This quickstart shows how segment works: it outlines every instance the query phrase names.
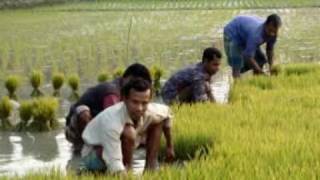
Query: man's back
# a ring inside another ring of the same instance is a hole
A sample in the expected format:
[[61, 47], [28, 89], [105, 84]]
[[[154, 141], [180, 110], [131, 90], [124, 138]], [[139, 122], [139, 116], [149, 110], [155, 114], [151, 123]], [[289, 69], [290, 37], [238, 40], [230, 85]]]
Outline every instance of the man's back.
[[167, 100], [171, 100], [175, 98], [181, 90], [192, 85], [195, 81], [200, 81], [206, 78], [207, 75], [204, 73], [202, 64], [198, 63], [183, 69], [177, 72], [173, 75], [170, 78], [165, 84], [162, 89], [162, 96], [164, 100], [169, 99]]
[[66, 125], [67, 124], [68, 126], [71, 117], [74, 112], [75, 108], [80, 105], [85, 105], [89, 107], [92, 117], [94, 117], [104, 109], [104, 98], [109, 95], [114, 95], [119, 97], [120, 100], [120, 90], [119, 79], [117, 79], [111, 82], [102, 83], [88, 89], [80, 98], [70, 109], [70, 111], [66, 119], [67, 119]]
[[238, 45], [242, 46], [246, 46], [245, 45], [249, 36], [255, 34], [262, 25], [263, 25], [264, 21], [262, 18], [254, 16], [238, 16], [236, 17], [224, 27], [224, 33], [228, 35], [232, 40], [236, 41]]

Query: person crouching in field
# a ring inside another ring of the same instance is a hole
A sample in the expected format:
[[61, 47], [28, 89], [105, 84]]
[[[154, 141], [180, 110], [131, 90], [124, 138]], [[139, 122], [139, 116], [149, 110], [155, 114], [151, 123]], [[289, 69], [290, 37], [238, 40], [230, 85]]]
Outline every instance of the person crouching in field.
[[[273, 14], [269, 16], [265, 21], [259, 17], [251, 16], [237, 16], [229, 23], [224, 27], [224, 44], [226, 55], [227, 55], [228, 63], [232, 68], [232, 73], [234, 78], [239, 78], [241, 73], [243, 73], [251, 69], [253, 69], [254, 74], [265, 74], [263, 71], [263, 66], [267, 61], [269, 65], [269, 70], [272, 74], [273, 59], [274, 55], [273, 49], [277, 39], [278, 31], [282, 23], [280, 18], [277, 14]], [[259, 47], [266, 42], [266, 49], [267, 59]]]
[[167, 104], [171, 104], [175, 102], [180, 103], [189, 103], [203, 101], [215, 101], [211, 90], [210, 83], [211, 78], [219, 69], [222, 55], [219, 49], [211, 47], [205, 49], [203, 53], [202, 61], [196, 64], [181, 70], [171, 76], [162, 89], [161, 94], [163, 101]]
[[[150, 83], [152, 82], [150, 73], [148, 69], [144, 65], [136, 63], [129, 66], [125, 71], [122, 77], [118, 78], [113, 81], [100, 84], [90, 88], [86, 91], [74, 105], [72, 105], [66, 118], [66, 122], [65, 133], [67, 140], [73, 144], [73, 150], [74, 154], [80, 154], [83, 145], [83, 141], [81, 137], [82, 132], [87, 123], [91, 120], [91, 115], [93, 119], [95, 116], [106, 108], [111, 106], [121, 101], [120, 94], [120, 89], [122, 85], [131, 78], [139, 77], [145, 79]], [[85, 109], [85, 115], [80, 115]]]
[[[133, 154], [134, 150], [140, 146], [145, 146], [146, 150], [146, 160], [145, 169], [155, 169], [157, 164], [157, 157], [160, 145], [160, 139], [163, 127], [164, 126], [171, 126], [168, 120], [172, 117], [169, 108], [165, 105], [154, 103], [149, 103], [152, 97], [151, 87], [152, 87], [150, 82], [140, 78], [133, 78], [121, 88], [121, 93], [123, 100], [123, 102], [118, 103], [104, 110], [100, 113], [91, 121], [87, 125], [82, 135], [85, 144], [82, 151], [82, 163], [85, 170], [92, 171], [106, 171], [112, 174], [124, 173], [132, 168]], [[101, 145], [103, 148], [102, 152], [96, 151], [94, 146]], [[173, 148], [172, 142], [169, 142], [169, 148]]]

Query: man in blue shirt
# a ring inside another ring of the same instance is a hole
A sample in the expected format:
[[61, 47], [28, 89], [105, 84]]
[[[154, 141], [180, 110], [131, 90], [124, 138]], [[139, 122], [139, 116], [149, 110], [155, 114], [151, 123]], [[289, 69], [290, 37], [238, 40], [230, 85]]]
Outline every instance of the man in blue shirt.
[[[277, 14], [269, 15], [265, 21], [259, 17], [251, 16], [238, 16], [236, 17], [224, 27], [224, 44], [225, 50], [229, 64], [232, 68], [233, 77], [236, 78], [240, 77], [240, 74], [245, 72], [253, 68], [254, 74], [265, 74], [262, 70], [265, 63], [268, 61], [270, 73], [273, 65], [273, 58], [274, 54], [273, 51], [277, 38], [278, 31], [282, 23], [280, 18]], [[266, 51], [267, 59], [261, 50], [259, 46], [263, 44], [266, 43]]]
[[210, 82], [211, 76], [215, 74], [219, 69], [220, 64], [222, 55], [220, 51], [217, 48], [211, 47], [206, 49], [205, 49], [203, 53], [202, 62], [200, 62], [191, 66], [181, 70], [176, 73], [167, 81], [162, 89], [161, 95], [163, 99], [166, 104], [171, 104], [175, 102], [182, 103], [187, 103], [203, 101], [214, 101], [214, 99], [211, 91]]

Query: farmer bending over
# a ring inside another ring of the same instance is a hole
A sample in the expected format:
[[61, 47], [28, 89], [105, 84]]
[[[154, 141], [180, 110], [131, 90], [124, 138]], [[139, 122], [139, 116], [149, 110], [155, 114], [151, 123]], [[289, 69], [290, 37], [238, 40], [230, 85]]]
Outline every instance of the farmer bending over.
[[[269, 15], [265, 21], [259, 17], [251, 16], [238, 16], [234, 18], [231, 22], [224, 27], [224, 45], [226, 54], [228, 59], [228, 63], [232, 68], [232, 73], [234, 78], [240, 77], [240, 74], [245, 72], [251, 69], [253, 69], [254, 74], [264, 74], [263, 69], [263, 65], [268, 61], [270, 73], [272, 70], [274, 53], [273, 50], [277, 39], [278, 31], [282, 23], [280, 18], [277, 14]], [[259, 47], [266, 42], [266, 49], [267, 59]]]
[[203, 61], [196, 64], [186, 68], [179, 71], [175, 74], [167, 81], [162, 89], [161, 95], [163, 99], [166, 104], [171, 104], [175, 102], [182, 103], [186, 102], [187, 103], [203, 101], [214, 101], [210, 85], [211, 76], [215, 74], [219, 69], [220, 64], [222, 55], [220, 51], [217, 48], [211, 47], [204, 50], [202, 60]]
[[65, 132], [67, 140], [73, 144], [73, 150], [75, 154], [79, 154], [81, 150], [83, 143], [81, 136], [81, 133], [88, 121], [77, 117], [81, 114], [77, 110], [79, 106], [83, 107], [85, 106], [87, 111], [94, 117], [106, 108], [120, 101], [120, 89], [122, 85], [129, 79], [133, 77], [139, 77], [144, 79], [151, 83], [151, 76], [149, 70], [145, 66], [141, 64], [136, 63], [129, 66], [124, 73], [122, 77], [110, 82], [103, 83], [93, 87], [89, 88], [80, 98], [75, 104], [71, 106], [68, 116], [66, 118], [66, 125]]
[[[118, 103], [106, 109], [96, 116], [93, 120], [89, 122], [82, 135], [85, 144], [82, 151], [82, 162], [86, 169], [92, 171], [105, 171], [112, 173], [126, 172], [132, 168], [133, 152], [138, 146], [146, 146], [146, 160], [145, 169], [155, 169], [156, 167], [157, 157], [160, 145], [160, 139], [163, 127], [164, 126], [171, 127], [170, 122], [166, 120], [172, 118], [168, 107], [164, 105], [154, 103], [150, 103], [152, 93], [151, 90], [151, 84], [150, 82], [140, 78], [132, 79], [121, 88], [121, 93], [123, 102]], [[101, 145], [103, 148], [102, 152], [96, 151], [94, 146]], [[171, 148], [172, 151], [174, 149], [171, 141], [167, 143], [167, 148]]]

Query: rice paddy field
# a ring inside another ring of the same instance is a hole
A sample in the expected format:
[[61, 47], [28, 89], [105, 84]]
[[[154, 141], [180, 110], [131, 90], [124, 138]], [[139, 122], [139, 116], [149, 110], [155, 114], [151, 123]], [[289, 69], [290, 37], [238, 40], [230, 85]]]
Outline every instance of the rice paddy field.
[[[235, 82], [230, 95], [230, 103], [225, 105], [207, 104], [187, 105], [173, 108], [175, 116], [174, 129], [174, 139], [177, 159], [184, 160], [184, 165], [161, 166], [160, 170], [156, 172], [148, 172], [141, 176], [142, 179], [318, 179], [320, 175], [320, 161], [319, 157], [320, 153], [319, 133], [320, 99], [318, 95], [320, 88], [320, 64], [296, 64], [287, 65], [277, 77], [251, 77]], [[74, 174], [65, 175], [54, 169], [48, 172], [32, 173], [22, 179], [74, 179]], [[104, 176], [83, 176], [78, 179], [104, 179]], [[129, 176], [128, 179], [136, 179], [136, 176]]]
[[[320, 144], [318, 140], [320, 136], [320, 110], [320, 69], [319, 58], [320, 38], [319, 34], [320, 24], [320, 1], [310, 0], [286, 0], [280, 1], [242, 0], [212, 1], [204, 0], [174, 1], [146, 0], [96, 1], [64, 1], [50, 6], [46, 0], [14, 1], [0, 1], [0, 77], [0, 85], [3, 85], [6, 78], [11, 75], [20, 76], [22, 83], [16, 95], [21, 99], [29, 99], [30, 91], [28, 77], [33, 70], [41, 70], [44, 74], [45, 84], [41, 87], [46, 94], [51, 93], [50, 79], [55, 72], [62, 72], [65, 76], [78, 75], [81, 83], [80, 93], [87, 87], [96, 84], [98, 73], [104, 72], [110, 75], [117, 70], [121, 69], [134, 62], [141, 62], [150, 67], [156, 65], [164, 70], [164, 79], [176, 70], [199, 60], [205, 47], [214, 45], [223, 50], [222, 30], [225, 24], [235, 16], [241, 14], [255, 15], [265, 17], [272, 13], [278, 13], [283, 21], [276, 48], [276, 63], [282, 67], [278, 76], [266, 77], [256, 77], [249, 75], [232, 83], [228, 104], [202, 104], [178, 106], [172, 107], [175, 116], [173, 130], [177, 161], [174, 165], [161, 164], [159, 171], [146, 173], [138, 178], [145, 179], [320, 179]], [[55, 168], [46, 166], [50, 162], [66, 162], [70, 157], [69, 146], [63, 136], [63, 128], [53, 132], [41, 134], [25, 135], [0, 132], [0, 179], [75, 179], [75, 173], [61, 170], [61, 165]], [[85, 175], [77, 179], [105, 179], [105, 176]], [[224, 57], [222, 73], [230, 73]], [[28, 164], [35, 167], [32, 172], [24, 172]], [[16, 176], [9, 173], [15, 169], [19, 169], [13, 172], [23, 171], [22, 175]], [[0, 97], [7, 94], [5, 87], [1, 86]], [[62, 97], [66, 97], [67, 88], [63, 87]], [[137, 179], [137, 176], [129, 175], [127, 179]], [[107, 177], [115, 180], [120, 177]]]

